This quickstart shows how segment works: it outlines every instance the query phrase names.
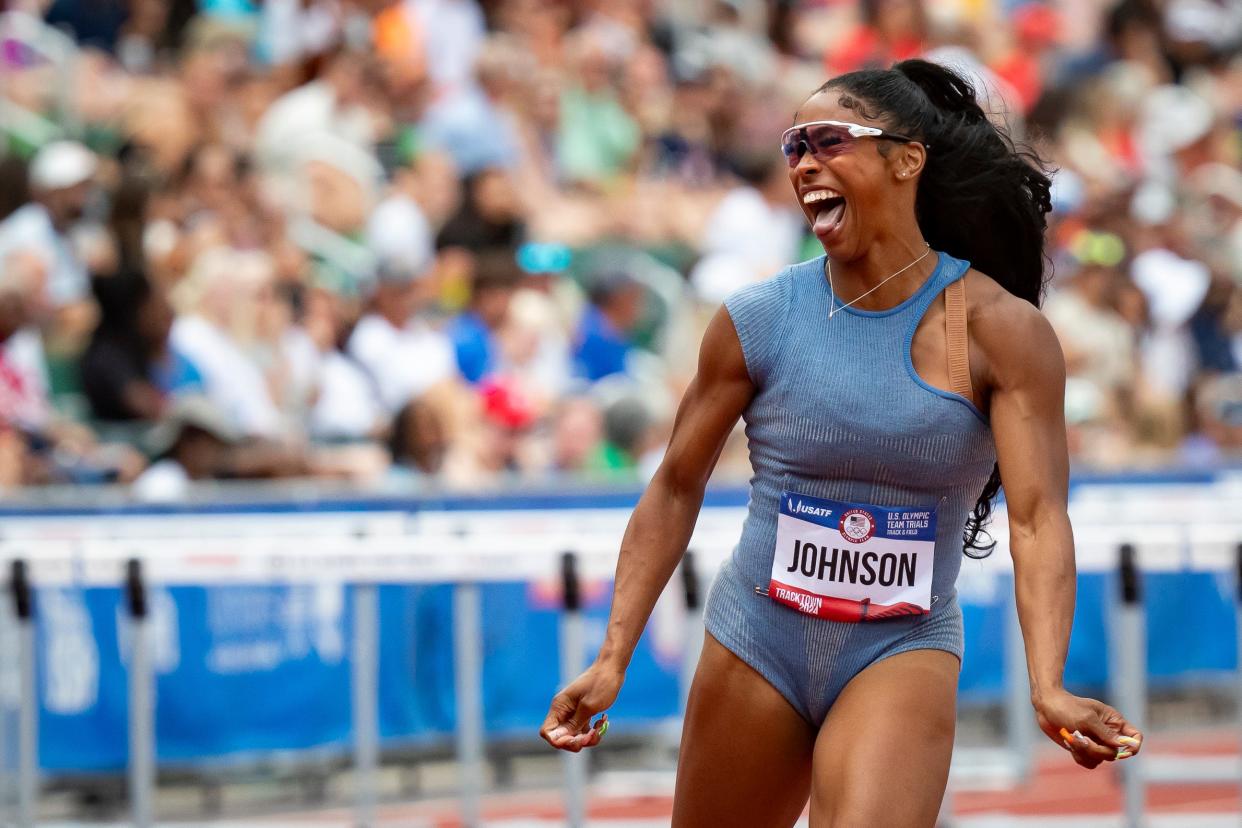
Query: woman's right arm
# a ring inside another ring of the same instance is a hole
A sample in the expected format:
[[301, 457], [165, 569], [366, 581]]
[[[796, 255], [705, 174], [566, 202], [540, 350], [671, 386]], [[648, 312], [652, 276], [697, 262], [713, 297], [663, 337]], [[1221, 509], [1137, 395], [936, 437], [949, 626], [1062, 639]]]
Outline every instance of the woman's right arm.
[[604, 642], [594, 663], [580, 676], [554, 697], [540, 735], [555, 747], [575, 752], [598, 742], [598, 737], [590, 728], [590, 718], [615, 702], [632, 654], [659, 597], [689, 543], [708, 480], [728, 436], [754, 393], [738, 336], [726, 309], [720, 308], [709, 324], [700, 349], [697, 371], [680, 404], [664, 460], [637, 504], [623, 537], [616, 573], [613, 601]]

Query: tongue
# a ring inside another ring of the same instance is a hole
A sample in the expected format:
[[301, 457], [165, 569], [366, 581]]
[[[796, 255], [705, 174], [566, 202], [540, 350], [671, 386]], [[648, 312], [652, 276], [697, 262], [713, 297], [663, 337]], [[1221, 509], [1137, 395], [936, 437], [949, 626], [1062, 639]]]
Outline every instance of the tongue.
[[843, 201], [838, 204], [830, 208], [826, 208], [822, 210], [817, 214], [812, 227], [813, 232], [817, 235], [821, 235], [834, 229], [842, 222], [845, 206]]

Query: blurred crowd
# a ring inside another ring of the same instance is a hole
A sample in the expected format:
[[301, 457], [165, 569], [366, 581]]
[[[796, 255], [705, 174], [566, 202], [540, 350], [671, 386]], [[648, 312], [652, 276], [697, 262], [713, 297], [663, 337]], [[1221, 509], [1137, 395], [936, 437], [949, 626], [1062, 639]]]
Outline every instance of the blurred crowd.
[[[0, 19], [0, 486], [124, 481], [146, 498], [178, 497], [192, 480], [309, 477], [470, 487], [563, 474], [602, 479], [643, 479], [657, 463], [707, 319], [729, 291], [819, 252], [793, 199], [776, 142], [798, 104], [831, 74], [924, 54], [972, 76], [991, 110], [1056, 169], [1046, 312], [1059, 332], [1069, 368], [1066, 409], [1075, 461], [1093, 468], [1226, 464], [1242, 450], [1242, 0], [266, 0], [10, 0]], [[744, 439], [725, 448], [720, 474], [746, 476]]]

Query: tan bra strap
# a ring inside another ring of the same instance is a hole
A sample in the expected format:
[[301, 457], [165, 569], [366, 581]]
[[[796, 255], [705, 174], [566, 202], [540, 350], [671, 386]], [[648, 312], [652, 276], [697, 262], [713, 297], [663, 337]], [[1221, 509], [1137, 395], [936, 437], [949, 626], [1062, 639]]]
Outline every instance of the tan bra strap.
[[965, 284], [965, 276], [953, 281], [945, 290], [946, 326], [949, 381], [951, 391], [964, 397], [969, 400], [974, 400], [969, 365], [968, 349], [967, 308]]

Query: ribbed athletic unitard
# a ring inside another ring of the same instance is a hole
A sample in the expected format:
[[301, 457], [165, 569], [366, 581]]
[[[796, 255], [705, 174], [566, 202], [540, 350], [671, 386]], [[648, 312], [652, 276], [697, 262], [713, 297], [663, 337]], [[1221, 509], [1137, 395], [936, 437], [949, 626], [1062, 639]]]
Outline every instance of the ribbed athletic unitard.
[[[842, 307], [829, 319], [830, 295], [823, 256], [788, 268], [772, 278], [737, 291], [724, 302], [738, 335], [756, 395], [743, 414], [753, 470], [748, 511], [740, 541], [713, 585], [706, 608], [706, 630], [763, 676], [811, 723], [818, 727], [846, 683], [867, 666], [893, 654], [918, 649], [940, 649], [962, 656], [962, 622], [954, 585], [961, 565], [965, 521], [993, 468], [996, 454], [988, 421], [968, 399], [925, 384], [914, 371], [909, 349], [918, 323], [943, 288], [964, 275], [970, 264], [940, 252], [934, 272], [911, 298], [891, 309], [877, 312]], [[786, 489], [814, 497], [891, 507], [931, 507], [937, 510], [931, 614], [859, 623], [843, 623], [804, 615], [756, 593], [755, 588], [768, 586], [774, 554], [779, 497]]]

